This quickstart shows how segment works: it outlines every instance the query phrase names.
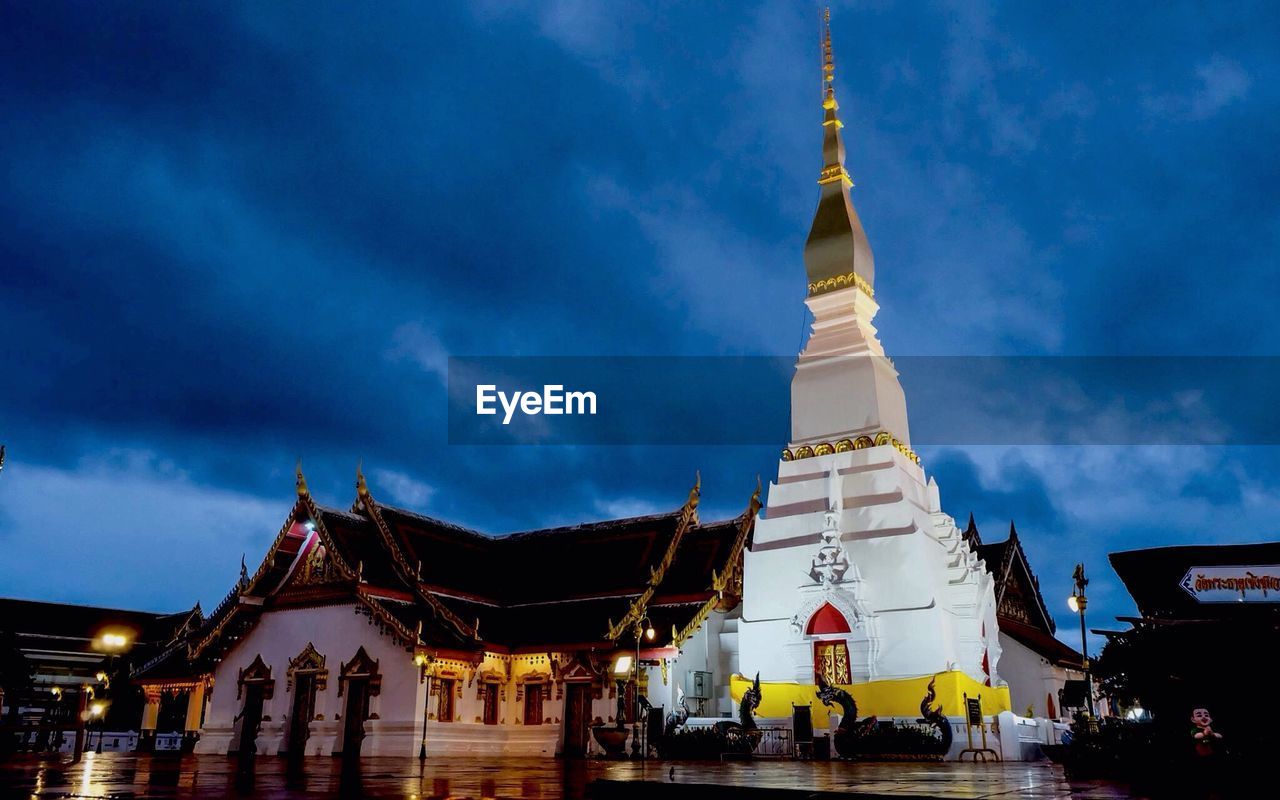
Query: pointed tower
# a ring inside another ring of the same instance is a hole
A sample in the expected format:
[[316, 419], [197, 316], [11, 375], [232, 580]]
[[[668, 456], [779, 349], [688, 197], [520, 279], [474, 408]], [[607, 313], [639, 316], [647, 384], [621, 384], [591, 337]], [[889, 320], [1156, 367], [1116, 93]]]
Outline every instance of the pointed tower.
[[[911, 446], [904, 394], [894, 365], [887, 359], [872, 322], [879, 308], [874, 296], [872, 251], [852, 202], [834, 83], [834, 61], [828, 16], [823, 34], [823, 157], [818, 204], [804, 254], [809, 289], [805, 301], [814, 317], [811, 334], [798, 360], [792, 383], [792, 432], [744, 561], [744, 598], [738, 630], [739, 666], [744, 675], [759, 671], [765, 684], [760, 716], [789, 716], [791, 704], [812, 703], [819, 675], [828, 683], [850, 687], [863, 714], [915, 717], [930, 680], [946, 714], [961, 715], [964, 695], [982, 695], [986, 713], [1008, 709], [1008, 694], [993, 673], [999, 657], [993, 582], [952, 517], [942, 513], [939, 486], [928, 478]], [[825, 709], [817, 703], [814, 717], [822, 717]], [[746, 686], [738, 679], [734, 694]]]
[[851, 285], [861, 285], [871, 295], [874, 282], [874, 263], [870, 246], [852, 202], [849, 189], [854, 185], [845, 167], [845, 154], [834, 84], [834, 61], [828, 10], [824, 16], [823, 56], [824, 164], [818, 181], [820, 188], [819, 204], [806, 243], [804, 254], [810, 294], [817, 294]]

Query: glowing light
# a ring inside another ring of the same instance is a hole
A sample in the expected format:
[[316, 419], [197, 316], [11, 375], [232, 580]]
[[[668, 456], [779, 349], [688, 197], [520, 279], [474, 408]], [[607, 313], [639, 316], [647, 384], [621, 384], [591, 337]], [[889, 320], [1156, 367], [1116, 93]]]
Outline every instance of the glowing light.
[[96, 680], [99, 682], [103, 682], [107, 679], [107, 674], [103, 671], [99, 670], [95, 675]]
[[427, 663], [427, 659], [426, 655], [422, 653], [415, 654], [414, 660], [415, 664], [420, 667], [425, 665]]
[[626, 674], [630, 672], [632, 661], [632, 656], [628, 655], [621, 655], [618, 659], [613, 670], [615, 674]]
[[1068, 599], [1067, 602], [1069, 609], [1073, 612], [1078, 613], [1080, 609], [1077, 595], [1072, 594]]
[[101, 635], [101, 643], [104, 648], [109, 649], [122, 649], [128, 645], [130, 639], [126, 635], [116, 632], [108, 632]]
[[656, 632], [654, 628], [650, 626], [645, 631], [645, 638], [651, 641], [655, 638]]
[[106, 706], [104, 702], [95, 702], [90, 705], [90, 709], [89, 709], [91, 717], [99, 717], [104, 713]]

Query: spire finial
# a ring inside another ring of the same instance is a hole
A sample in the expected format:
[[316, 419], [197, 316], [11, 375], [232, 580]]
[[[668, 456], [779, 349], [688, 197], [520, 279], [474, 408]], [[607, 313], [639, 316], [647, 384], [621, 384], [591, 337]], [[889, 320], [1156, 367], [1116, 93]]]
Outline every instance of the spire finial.
[[306, 481], [302, 469], [301, 459], [299, 456], [296, 466], [296, 491], [299, 496], [307, 496], [309, 493]]
[[826, 7], [823, 14], [824, 30], [822, 45], [823, 51], [823, 69], [825, 97], [831, 97], [833, 93], [834, 63], [830, 26], [830, 8]]
[[356, 487], [359, 497], [363, 499], [369, 495], [369, 492], [365, 478], [362, 471], [362, 457], [358, 462], [356, 480]]
[[843, 124], [839, 118], [834, 88], [834, 62], [829, 8], [823, 11], [821, 43], [822, 56], [823, 164], [818, 181], [820, 188], [819, 204], [805, 247], [805, 259], [810, 295], [854, 287], [873, 297], [874, 268], [871, 249], [851, 201], [848, 190], [854, 185], [845, 166], [845, 150], [841, 134]]

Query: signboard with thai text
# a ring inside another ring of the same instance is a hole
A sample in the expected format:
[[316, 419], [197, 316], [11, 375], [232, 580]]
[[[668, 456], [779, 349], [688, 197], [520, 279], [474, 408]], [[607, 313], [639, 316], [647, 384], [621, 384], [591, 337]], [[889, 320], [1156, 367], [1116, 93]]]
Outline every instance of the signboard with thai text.
[[1280, 603], [1280, 565], [1261, 565], [1257, 566], [1225, 566], [1191, 567], [1179, 584], [1197, 601], [1203, 603]]

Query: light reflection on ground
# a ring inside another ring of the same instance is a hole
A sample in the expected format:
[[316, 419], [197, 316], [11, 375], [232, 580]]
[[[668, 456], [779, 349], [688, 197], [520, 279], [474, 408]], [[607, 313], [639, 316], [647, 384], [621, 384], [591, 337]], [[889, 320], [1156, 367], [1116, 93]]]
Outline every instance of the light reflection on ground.
[[[261, 757], [250, 780], [238, 779], [235, 759], [212, 756], [144, 756], [88, 753], [78, 765], [65, 758], [21, 757], [0, 765], [0, 797], [200, 798], [229, 797], [376, 797], [439, 800], [446, 798], [519, 798], [523, 800], [576, 800], [585, 796], [587, 784], [597, 779], [817, 791], [869, 796], [911, 795], [950, 798], [1016, 797], [1023, 798], [1111, 798], [1127, 796], [1119, 787], [1067, 785], [1058, 769], [1045, 762], [1025, 764], [878, 763], [766, 761], [717, 763], [601, 761], [564, 761], [549, 759], [434, 758], [422, 763], [412, 758], [362, 758], [357, 769], [344, 769], [341, 758], [310, 758], [305, 763], [305, 776], [288, 776], [283, 758]], [[661, 798], [661, 790], [654, 786], [654, 796]]]

